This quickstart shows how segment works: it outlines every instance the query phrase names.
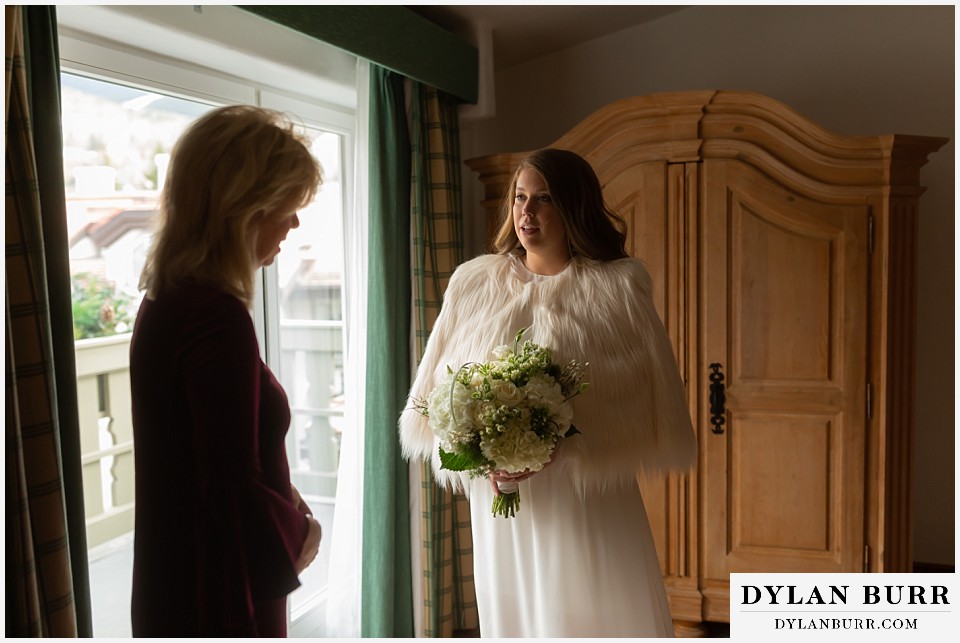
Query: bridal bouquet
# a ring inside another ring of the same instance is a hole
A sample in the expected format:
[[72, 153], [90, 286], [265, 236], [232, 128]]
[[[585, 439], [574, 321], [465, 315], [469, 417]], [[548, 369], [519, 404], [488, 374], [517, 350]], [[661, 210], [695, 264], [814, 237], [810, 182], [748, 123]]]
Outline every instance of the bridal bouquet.
[[[429, 425], [438, 439], [441, 469], [469, 472], [473, 476], [487, 476], [495, 471], [519, 473], [540, 471], [550, 460], [560, 439], [580, 432], [571, 424], [573, 415], [570, 399], [586, 390], [588, 385], [582, 382], [586, 365], [573, 360], [562, 366], [552, 362], [551, 350], [529, 341], [519, 344], [526, 328], [517, 333], [513, 347], [500, 346], [495, 349], [489, 362], [463, 364], [456, 372], [448, 366], [446, 376], [438, 383], [425, 400], [414, 401], [415, 408], [429, 419]], [[517, 482], [498, 483], [499, 493], [495, 496], [492, 509], [494, 514], [512, 518], [519, 507], [520, 499]]]

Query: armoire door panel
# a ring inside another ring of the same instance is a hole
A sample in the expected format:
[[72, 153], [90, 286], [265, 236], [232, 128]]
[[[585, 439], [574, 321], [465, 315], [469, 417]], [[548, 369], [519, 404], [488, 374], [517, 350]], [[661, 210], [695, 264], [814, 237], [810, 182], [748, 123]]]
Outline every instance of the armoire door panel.
[[[702, 571], [708, 579], [726, 580], [730, 572], [858, 571], [862, 553], [863, 537], [867, 300], [867, 206], [821, 203], [795, 194], [746, 164], [733, 160], [706, 160], [703, 167], [701, 272], [702, 340], [700, 358], [704, 378], [709, 364], [720, 363], [726, 380], [724, 433], [702, 432], [701, 476], [704, 484], [704, 534]], [[709, 402], [701, 401], [701, 426], [709, 426]]]
[[[828, 554], [837, 541], [831, 516], [837, 513], [835, 490], [839, 489], [838, 475], [842, 465], [836, 458], [841, 451], [840, 435], [835, 416], [765, 414], [740, 414], [736, 430], [730, 433], [728, 483], [731, 500], [731, 555], [764, 553], [776, 554], [778, 550], [802, 550]], [[801, 460], [796, 454], [805, 454]]]
[[675, 254], [668, 248], [667, 219], [664, 215], [667, 205], [666, 163], [660, 162], [649, 162], [628, 167], [617, 174], [600, 176], [605, 200], [609, 208], [624, 218], [628, 228], [627, 251], [629, 255], [643, 260], [653, 280], [653, 298], [656, 309], [665, 323], [668, 315], [666, 296], [667, 288], [668, 258]]
[[731, 301], [732, 326], [740, 334], [733, 341], [739, 348], [734, 357], [738, 363], [737, 371], [741, 379], [759, 382], [829, 381], [831, 377], [831, 356], [833, 331], [830, 327], [833, 262], [832, 248], [837, 230], [827, 229], [814, 236], [807, 230], [792, 229], [765, 215], [765, 211], [744, 200], [745, 195], [733, 193], [731, 197], [732, 266]]

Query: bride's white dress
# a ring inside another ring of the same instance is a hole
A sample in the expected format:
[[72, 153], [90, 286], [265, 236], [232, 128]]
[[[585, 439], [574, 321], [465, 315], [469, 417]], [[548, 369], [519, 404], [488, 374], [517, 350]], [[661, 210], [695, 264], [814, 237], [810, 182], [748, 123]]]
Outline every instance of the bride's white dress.
[[412, 400], [424, 400], [449, 368], [488, 358], [495, 346], [512, 343], [520, 328], [528, 329], [523, 337], [552, 349], [557, 364], [572, 359], [588, 363], [589, 390], [574, 400], [574, 423], [581, 432], [564, 445], [558, 462], [520, 483], [521, 504], [515, 518], [494, 517], [491, 512], [493, 493], [488, 481], [441, 469], [436, 441], [425, 417], [411, 407], [400, 416], [400, 437], [405, 457], [432, 461], [435, 480], [454, 489], [469, 487], [476, 587], [482, 637], [665, 637], [673, 634], [665, 590], [649, 523], [635, 479], [639, 471], [685, 470], [695, 461], [696, 443], [676, 359], [651, 297], [652, 280], [640, 261], [632, 259], [598, 262], [575, 257], [559, 275], [547, 277], [531, 273], [515, 255], [483, 255], [460, 265], [450, 280], [442, 307], [409, 394]]
[[673, 627], [659, 563], [644, 505], [637, 487], [589, 493], [581, 500], [567, 477], [550, 467], [520, 483], [521, 503], [515, 517], [505, 518], [491, 514], [493, 491], [487, 479], [475, 479], [470, 486], [471, 522], [474, 538], [474, 571], [481, 637], [673, 637]]

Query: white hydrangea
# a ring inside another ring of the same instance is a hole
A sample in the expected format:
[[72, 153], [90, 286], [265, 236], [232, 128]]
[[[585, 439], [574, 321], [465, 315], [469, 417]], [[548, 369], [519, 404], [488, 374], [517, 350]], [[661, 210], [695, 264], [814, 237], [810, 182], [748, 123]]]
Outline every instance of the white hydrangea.
[[472, 407], [474, 402], [468, 389], [454, 379], [456, 375], [448, 372], [428, 395], [427, 404], [429, 411], [429, 425], [445, 451], [454, 452], [458, 444], [468, 444], [473, 438], [475, 432], [472, 421]]
[[495, 402], [484, 400], [475, 400], [473, 406], [471, 413], [471, 420], [476, 431], [481, 429], [481, 428], [490, 424], [492, 416], [498, 408]]
[[[499, 346], [493, 350], [491, 361], [484, 363], [467, 363], [455, 372], [449, 370], [438, 382], [425, 401], [419, 401], [417, 409], [428, 416], [429, 424], [440, 444], [442, 465], [457, 471], [468, 471], [475, 475], [486, 475], [494, 471], [517, 473], [540, 470], [549, 462], [558, 441], [571, 427], [573, 408], [566, 396], [578, 395], [587, 385], [581, 383], [585, 366], [573, 360], [563, 367], [552, 363], [550, 350], [530, 342], [519, 344], [523, 331], [519, 331], [515, 347]], [[498, 495], [493, 508], [495, 515], [511, 516], [519, 501], [516, 490]]]
[[481, 449], [485, 457], [494, 462], [496, 469], [512, 473], [520, 473], [527, 470], [538, 471], [542, 469], [545, 463], [549, 461], [555, 445], [555, 440], [541, 439], [535, 432], [528, 429], [529, 420], [524, 419], [508, 423], [505, 431], [481, 440]]
[[543, 375], [537, 375], [530, 378], [525, 388], [527, 397], [530, 401], [530, 404], [545, 407], [551, 416], [556, 415], [564, 401], [562, 391], [560, 386], [553, 378]]

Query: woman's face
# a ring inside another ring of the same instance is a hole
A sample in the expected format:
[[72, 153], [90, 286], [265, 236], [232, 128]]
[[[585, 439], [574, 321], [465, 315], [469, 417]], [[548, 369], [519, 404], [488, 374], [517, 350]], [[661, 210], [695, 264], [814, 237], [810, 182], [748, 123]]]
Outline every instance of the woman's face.
[[569, 259], [569, 251], [564, 221], [554, 205], [546, 182], [539, 172], [532, 168], [525, 168], [519, 173], [514, 194], [513, 209], [513, 221], [516, 234], [528, 255], [537, 255], [545, 259], [557, 261]]
[[280, 245], [285, 239], [290, 230], [299, 227], [299, 221], [296, 211], [282, 215], [273, 214], [267, 215], [260, 219], [256, 245], [256, 259], [260, 267], [270, 265], [280, 251]]

